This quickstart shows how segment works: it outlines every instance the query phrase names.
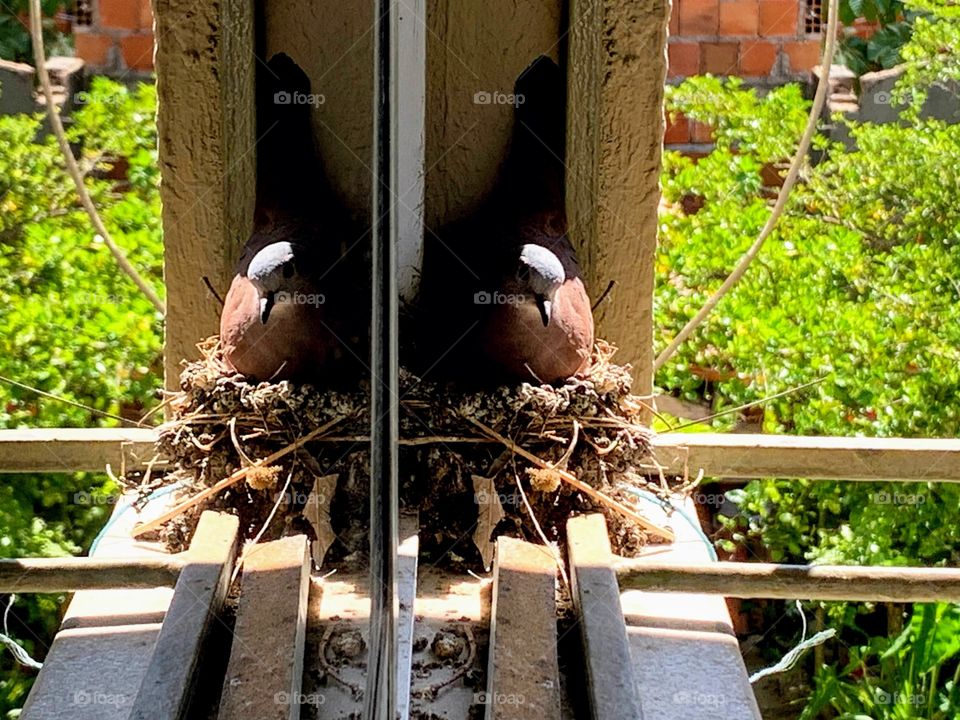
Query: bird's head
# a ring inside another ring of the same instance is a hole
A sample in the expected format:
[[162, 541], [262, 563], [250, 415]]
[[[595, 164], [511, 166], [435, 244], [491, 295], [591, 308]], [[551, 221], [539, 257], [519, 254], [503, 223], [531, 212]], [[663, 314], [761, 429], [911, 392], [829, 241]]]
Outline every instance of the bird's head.
[[517, 282], [518, 290], [534, 302], [538, 308], [544, 327], [550, 323], [553, 302], [557, 292], [565, 280], [565, 271], [560, 259], [550, 250], [537, 244], [527, 244], [522, 246], [517, 274]]
[[247, 277], [257, 290], [259, 302], [260, 320], [265, 325], [279, 293], [290, 293], [298, 289], [298, 270], [296, 264], [296, 258], [292, 244], [284, 241], [269, 244], [259, 251], [251, 260], [247, 269]]

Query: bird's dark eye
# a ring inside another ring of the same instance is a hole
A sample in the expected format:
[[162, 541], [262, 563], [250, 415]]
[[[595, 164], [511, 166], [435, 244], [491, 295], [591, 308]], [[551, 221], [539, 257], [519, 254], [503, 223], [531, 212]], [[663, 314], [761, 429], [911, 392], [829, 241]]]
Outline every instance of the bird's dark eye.
[[291, 262], [283, 263], [282, 269], [282, 273], [284, 278], [288, 279], [292, 277], [295, 270]]
[[530, 279], [530, 270], [529, 266], [522, 264], [518, 272], [518, 279], [523, 282], [528, 282]]

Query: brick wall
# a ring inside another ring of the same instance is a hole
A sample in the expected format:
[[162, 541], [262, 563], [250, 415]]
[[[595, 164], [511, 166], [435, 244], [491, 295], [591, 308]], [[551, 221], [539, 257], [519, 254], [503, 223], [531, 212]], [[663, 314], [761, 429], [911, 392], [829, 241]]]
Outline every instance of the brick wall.
[[73, 31], [77, 56], [83, 59], [91, 71], [108, 74], [133, 74], [153, 71], [153, 20], [150, 0], [83, 0], [79, 3], [87, 12], [78, 13], [78, 22], [74, 24]]
[[769, 84], [774, 84], [805, 77], [818, 62], [820, 49], [819, 0], [675, 0], [670, 24], [669, 57], [669, 73], [671, 78], [680, 78], [696, 74], [735, 75]]
[[[811, 70], [819, 63], [821, 46], [820, 19], [820, 0], [673, 0], [668, 49], [669, 68], [668, 75], [671, 82], [696, 74], [733, 75], [743, 77], [751, 84], [771, 86], [808, 78]], [[666, 145], [704, 144], [711, 141], [709, 128], [680, 117], [668, 122], [665, 138]]]

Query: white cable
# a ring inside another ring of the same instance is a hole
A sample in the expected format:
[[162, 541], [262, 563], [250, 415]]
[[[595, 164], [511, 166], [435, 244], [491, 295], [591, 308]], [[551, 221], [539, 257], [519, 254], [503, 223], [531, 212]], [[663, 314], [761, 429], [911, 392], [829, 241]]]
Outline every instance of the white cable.
[[722, 285], [707, 301], [701, 309], [683, 328], [665, 349], [656, 358], [653, 366], [654, 372], [658, 371], [672, 356], [712, 311], [728, 291], [741, 279], [771, 233], [775, 229], [797, 180], [807, 155], [825, 103], [829, 83], [830, 71], [836, 45], [838, 10], [839, 0], [830, 0], [825, 48], [821, 60], [821, 75], [805, 130], [790, 168], [782, 186], [771, 214], [760, 234]]
[[4, 612], [3, 621], [4, 632], [0, 634], [0, 643], [7, 647], [21, 665], [38, 670], [42, 668], [42, 664], [31, 657], [28, 652], [9, 635], [8, 624], [8, 615], [16, 599], [16, 594], [11, 594], [9, 598], [7, 606]]

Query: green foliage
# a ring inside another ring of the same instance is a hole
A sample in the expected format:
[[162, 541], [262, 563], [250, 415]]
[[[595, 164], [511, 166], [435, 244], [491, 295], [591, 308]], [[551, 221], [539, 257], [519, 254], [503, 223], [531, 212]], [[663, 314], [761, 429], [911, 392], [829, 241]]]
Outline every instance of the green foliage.
[[[957, 436], [960, 424], [955, 392], [960, 382], [960, 291], [952, 270], [960, 265], [960, 215], [955, 200], [960, 164], [960, 127], [914, 117], [899, 125], [851, 127], [857, 150], [818, 141], [819, 164], [806, 167], [780, 224], [745, 277], [657, 377], [658, 386], [689, 400], [708, 400], [717, 412], [808, 384], [807, 388], [764, 404], [763, 427], [768, 432], [818, 435]], [[670, 91], [670, 109], [716, 126], [716, 149], [697, 161], [668, 152], [664, 159], [663, 190], [668, 209], [661, 215], [655, 308], [664, 346], [720, 285], [767, 220], [773, 190], [763, 187], [794, 149], [808, 108], [798, 89], [780, 88], [763, 97], [732, 83], [697, 77]], [[756, 481], [734, 495], [741, 512], [726, 521], [728, 545], [743, 544], [776, 561], [888, 565], [956, 565], [960, 560], [960, 530], [948, 520], [960, 510], [960, 488], [944, 484], [844, 484], [787, 480]], [[861, 705], [831, 705], [843, 717], [923, 717], [931, 706], [953, 718], [952, 684], [925, 674], [921, 692], [930, 703], [912, 714], [868, 714], [868, 684], [830, 667], [817, 676], [818, 698], [860, 697]], [[850, 605], [831, 605], [828, 615], [847, 640], [876, 633]], [[902, 640], [904, 652], [922, 654], [917, 631]], [[884, 693], [906, 692], [898, 679], [884, 676]], [[720, 383], [703, 381], [703, 367], [731, 377]], [[951, 67], [947, 57], [937, 59], [941, 68]]]
[[[842, 670], [827, 665], [817, 670], [816, 690], [799, 720], [815, 720], [826, 708], [832, 708], [841, 719], [905, 720], [911, 718], [919, 720], [952, 720], [960, 715], [960, 690], [957, 686], [960, 670], [956, 657], [960, 651], [960, 605], [940, 603], [915, 605], [909, 624], [897, 638], [872, 638], [869, 643], [850, 649], [850, 661]], [[953, 669], [952, 678], [942, 682], [948, 674]]]
[[916, 20], [912, 38], [902, 50], [906, 66], [905, 71], [896, 94], [900, 100], [909, 100], [911, 104], [909, 117], [916, 117], [931, 85], [957, 83], [960, 79], [960, 9], [947, 0], [912, 0], [913, 5], [924, 14]]
[[[32, 62], [33, 55], [31, 47], [29, 25], [27, 19], [29, 0], [8, 0], [0, 4], [0, 59], [22, 62]], [[41, 8], [44, 16], [43, 27], [44, 42], [48, 51], [63, 52], [66, 47], [66, 38], [56, 27], [52, 19], [55, 14], [66, 10], [68, 4], [62, 0], [41, 0]]]
[[838, 59], [858, 75], [877, 70], [891, 68], [900, 62], [902, 48], [910, 38], [915, 15], [906, 10], [904, 2], [897, 0], [841, 0], [839, 18], [844, 25], [850, 26], [859, 18], [878, 25], [878, 29], [864, 39], [852, 33], [841, 40], [838, 50]]
[[[161, 318], [120, 269], [80, 208], [53, 137], [41, 137], [40, 117], [0, 117], [0, 309], [0, 375], [110, 414], [136, 418], [155, 402], [153, 397], [160, 384]], [[124, 248], [133, 264], [159, 289], [163, 273], [154, 115], [155, 89], [145, 84], [132, 91], [102, 78], [95, 78], [88, 94], [88, 103], [75, 114], [69, 133], [87, 173], [87, 184], [115, 241]], [[103, 476], [85, 475], [14, 476], [0, 486], [0, 557], [65, 555], [82, 551], [105, 521], [115, 487]], [[79, 407], [57, 402], [0, 381], [0, 428], [115, 425], [117, 421]], [[14, 634], [39, 658], [56, 628], [58, 597], [21, 598], [14, 610]], [[34, 673], [14, 667], [7, 654], [0, 656], [0, 713], [20, 706]], [[130, 165], [120, 179], [110, 179], [121, 161]]]

